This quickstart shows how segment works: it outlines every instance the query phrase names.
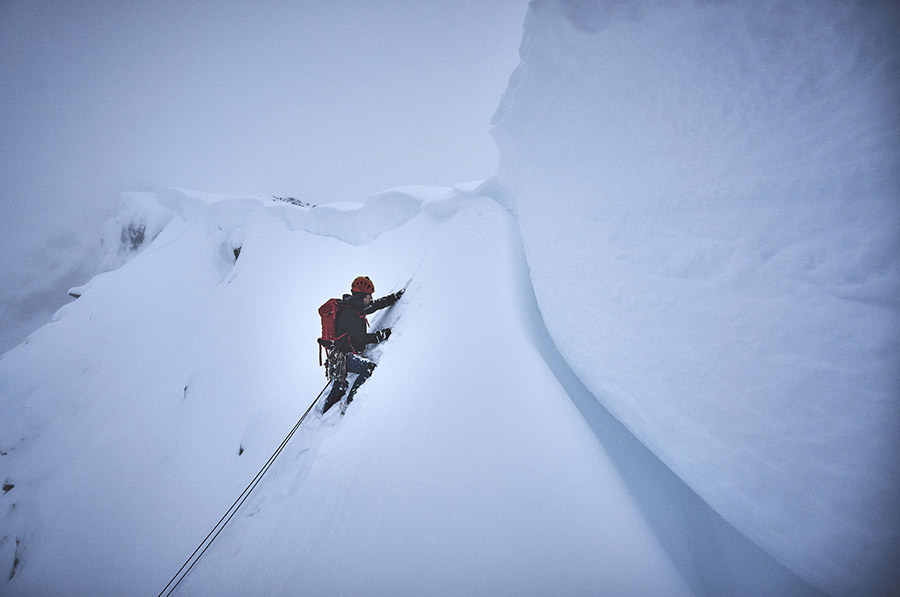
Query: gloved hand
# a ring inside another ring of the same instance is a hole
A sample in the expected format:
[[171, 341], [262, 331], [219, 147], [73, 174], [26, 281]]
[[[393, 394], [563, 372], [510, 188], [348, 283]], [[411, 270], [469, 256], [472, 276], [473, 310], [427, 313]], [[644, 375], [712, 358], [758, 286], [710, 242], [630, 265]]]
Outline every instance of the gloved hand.
[[379, 330], [374, 333], [376, 337], [376, 341], [381, 342], [388, 339], [391, 334], [391, 328], [384, 328]]
[[385, 297], [387, 306], [391, 306], [399, 300], [405, 291], [405, 288], [398, 291]]

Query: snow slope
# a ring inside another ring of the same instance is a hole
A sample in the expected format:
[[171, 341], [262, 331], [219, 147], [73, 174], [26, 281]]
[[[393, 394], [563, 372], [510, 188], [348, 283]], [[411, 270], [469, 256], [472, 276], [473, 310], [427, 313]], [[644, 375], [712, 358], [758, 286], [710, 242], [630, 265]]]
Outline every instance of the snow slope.
[[537, 0], [531, 4], [517, 70], [493, 121], [501, 157], [499, 179], [513, 195], [537, 298], [554, 343], [589, 391], [724, 517], [806, 579], [835, 594], [866, 594], [900, 588], [900, 519], [897, 496], [900, 357], [900, 168], [898, 6], [888, 2], [586, 2]]
[[408, 187], [383, 192], [359, 204], [305, 207], [259, 197], [221, 197], [187, 190], [125, 194], [120, 215], [104, 229], [104, 270], [27, 342], [0, 356], [0, 595], [152, 594], [162, 588], [267, 459], [325, 382], [316, 361], [317, 307], [362, 273], [373, 277], [379, 295], [409, 284], [402, 302], [371, 320], [397, 332], [371, 354], [381, 365], [342, 419], [337, 412], [305, 422], [267, 477], [179, 588], [183, 594], [548, 594], [725, 595], [888, 594], [898, 586], [897, 420], [899, 255], [896, 10], [884, 3], [593, 2], [534, 0], [529, 11], [521, 62], [493, 122], [502, 162], [497, 180], [448, 188]]
[[[1, 407], [7, 421], [0, 432], [0, 467], [10, 489], [0, 497], [0, 564], [11, 578], [0, 579], [0, 594], [152, 594], [163, 587], [254, 475], [323, 386], [322, 370], [316, 366], [317, 306], [362, 272], [373, 277], [379, 295], [409, 284], [402, 302], [372, 318], [373, 328], [391, 324], [396, 333], [371, 354], [381, 363], [343, 418], [336, 410], [307, 420], [237, 516], [178, 588], [180, 594], [221, 595], [368, 594], [632, 594], [636, 595], [815, 594], [811, 589], [724, 522], [603, 410], [554, 351], [532, 293], [515, 220], [504, 207], [501, 189], [492, 183], [443, 189], [400, 189], [373, 197], [365, 206], [374, 217], [364, 220], [350, 208], [327, 213], [255, 198], [212, 201], [176, 191], [126, 200], [118, 225], [169, 220], [152, 242], [148, 235], [122, 267], [96, 277], [47, 325], [0, 359]], [[336, 218], [332, 231], [321, 230], [323, 219]]]

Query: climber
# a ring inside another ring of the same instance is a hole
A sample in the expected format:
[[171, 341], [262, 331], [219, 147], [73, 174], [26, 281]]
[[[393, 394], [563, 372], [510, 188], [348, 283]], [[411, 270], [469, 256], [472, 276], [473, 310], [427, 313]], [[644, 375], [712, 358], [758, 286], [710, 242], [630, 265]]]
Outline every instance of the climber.
[[361, 355], [367, 345], [384, 341], [390, 336], [391, 330], [388, 326], [373, 333], [367, 331], [368, 323], [365, 316], [392, 305], [404, 294], [402, 290], [373, 301], [374, 285], [371, 279], [362, 275], [352, 281], [350, 295], [345, 294], [339, 304], [334, 324], [335, 340], [331, 358], [345, 359], [342, 369], [345, 374], [333, 380], [333, 385], [324, 405], [323, 413], [340, 400], [348, 386], [346, 374], [355, 374], [356, 378], [347, 396], [346, 404], [350, 403], [359, 387], [367, 380], [376, 366], [374, 362]]

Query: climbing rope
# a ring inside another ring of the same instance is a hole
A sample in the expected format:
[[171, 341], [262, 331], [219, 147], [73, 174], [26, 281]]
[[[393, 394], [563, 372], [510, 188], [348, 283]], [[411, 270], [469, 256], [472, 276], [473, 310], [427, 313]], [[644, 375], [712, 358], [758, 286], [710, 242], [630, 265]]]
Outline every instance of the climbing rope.
[[158, 597], [171, 595], [188, 574], [228, 523], [247, 499], [278, 456], [327, 388], [330, 382], [328, 382], [313, 401], [265, 464], [222, 517], [158, 595]]

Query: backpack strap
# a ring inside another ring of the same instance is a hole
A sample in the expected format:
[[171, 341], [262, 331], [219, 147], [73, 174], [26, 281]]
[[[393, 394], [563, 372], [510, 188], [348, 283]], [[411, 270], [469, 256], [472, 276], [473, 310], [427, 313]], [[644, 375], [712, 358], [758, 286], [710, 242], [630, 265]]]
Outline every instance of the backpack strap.
[[329, 356], [334, 347], [334, 341], [328, 340], [320, 337], [317, 341], [319, 345], [319, 365], [322, 366], [323, 362], [322, 355], [322, 351], [324, 347], [326, 354], [326, 360]]

